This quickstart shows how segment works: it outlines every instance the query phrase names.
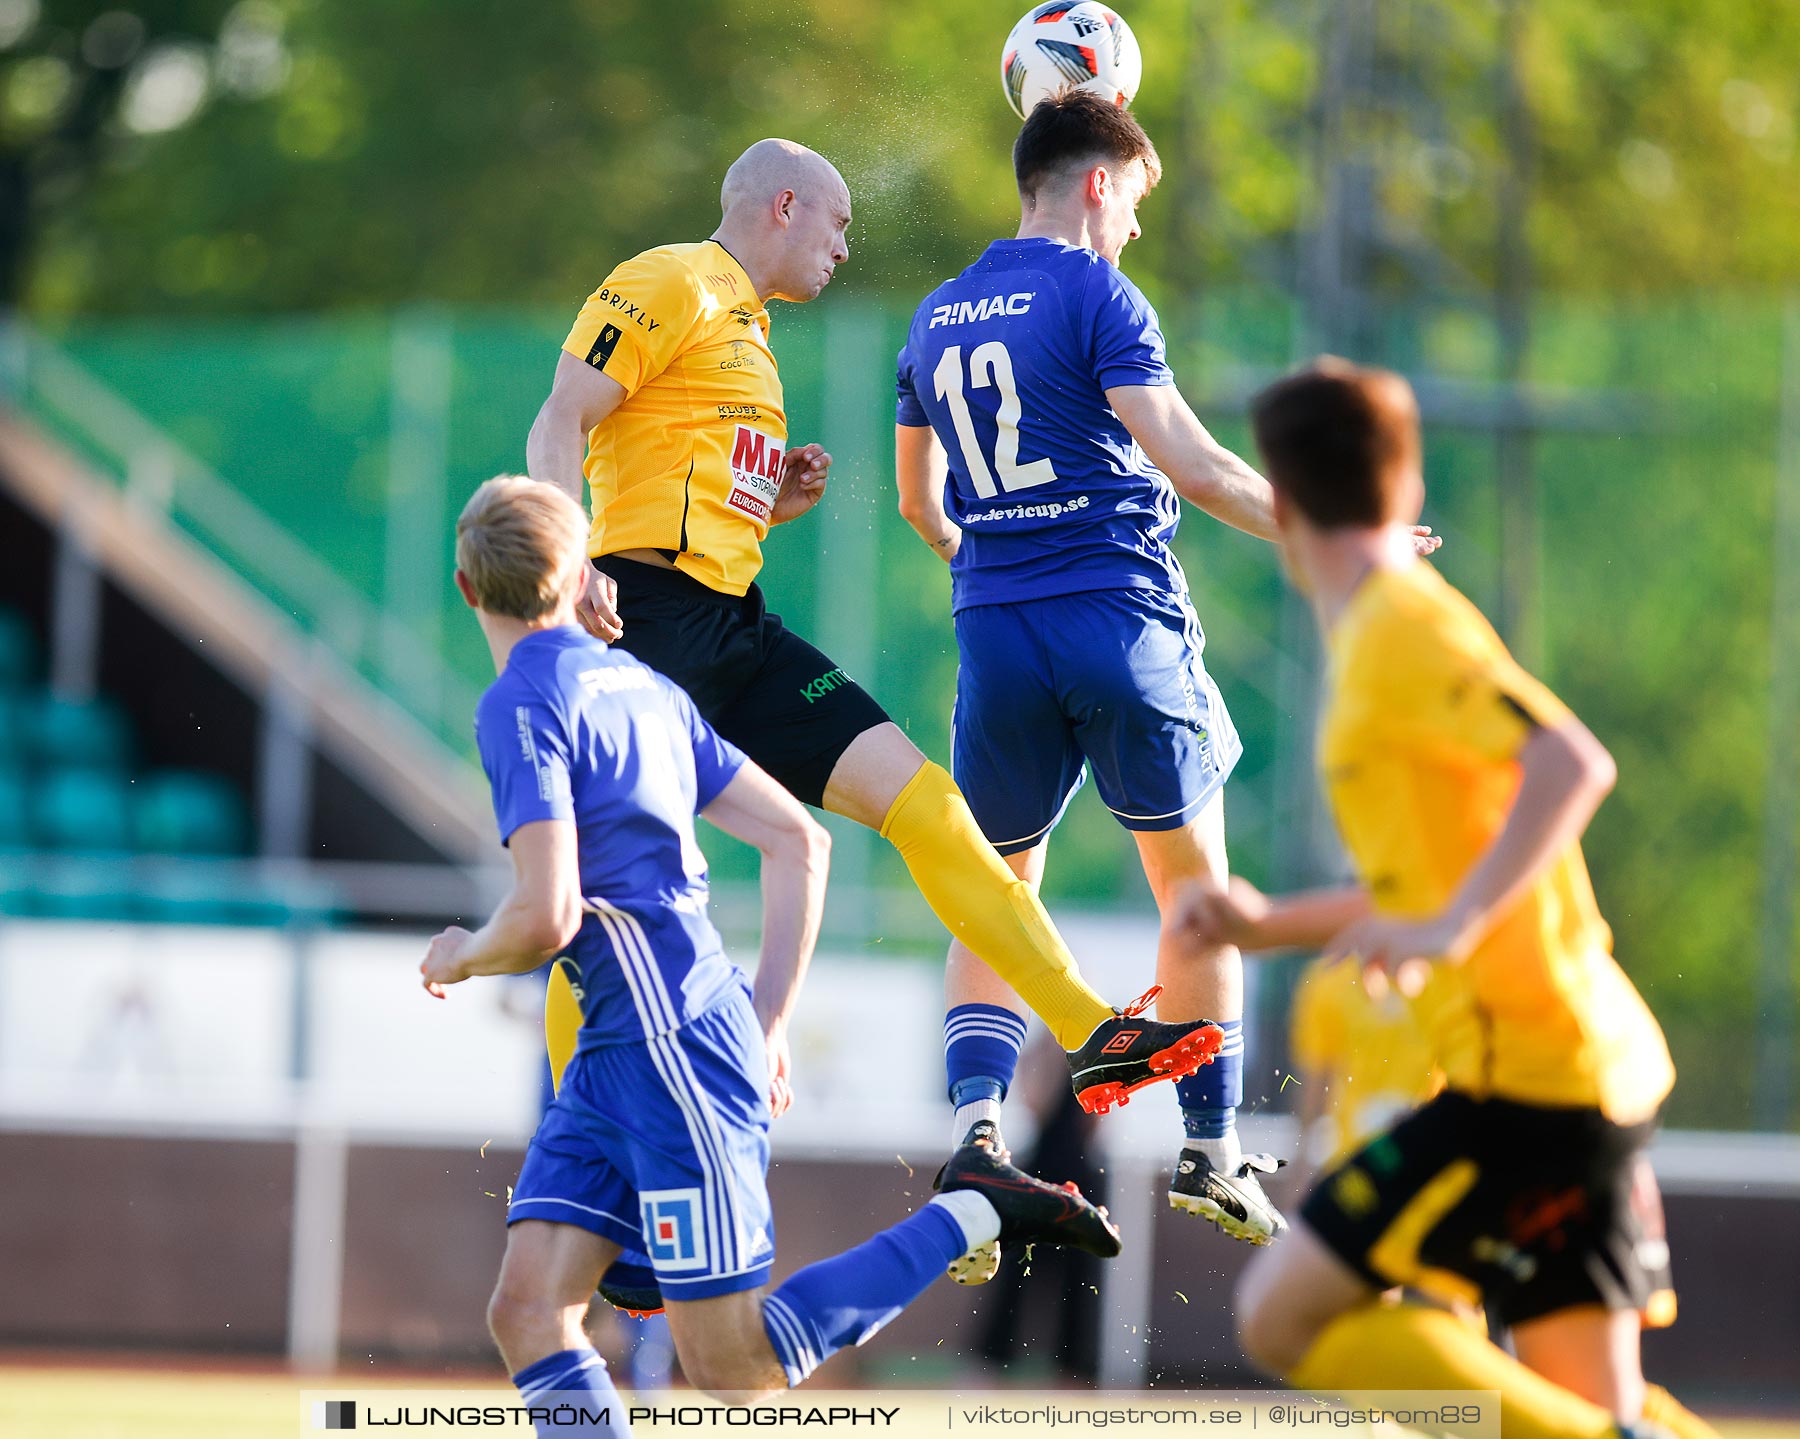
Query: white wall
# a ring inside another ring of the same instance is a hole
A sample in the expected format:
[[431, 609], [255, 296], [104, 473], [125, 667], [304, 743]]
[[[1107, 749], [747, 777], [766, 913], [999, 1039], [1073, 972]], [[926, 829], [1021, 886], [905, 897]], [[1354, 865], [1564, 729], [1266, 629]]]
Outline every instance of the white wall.
[[[19, 920], [0, 923], [0, 1122], [96, 1126], [287, 1128], [301, 1121], [395, 1137], [524, 1140], [535, 1123], [541, 1048], [539, 997], [529, 980], [475, 979], [436, 1002], [417, 983], [424, 935], [359, 931], [297, 936], [271, 930]], [[863, 1153], [936, 1152], [948, 1135], [942, 1092], [942, 972], [933, 962], [825, 954], [816, 959], [793, 1029], [796, 1106], [775, 1132], [778, 1147]], [[1064, 929], [1098, 988], [1122, 1004], [1148, 984], [1156, 942], [1153, 922], [1075, 916]], [[1151, 1092], [1110, 1125], [1120, 1139], [1149, 1125], [1166, 1142], [1173, 1097]], [[305, 1081], [294, 1083], [295, 1042], [303, 1043]], [[1026, 1139], [1026, 1125], [1013, 1124], [1015, 1142]]]

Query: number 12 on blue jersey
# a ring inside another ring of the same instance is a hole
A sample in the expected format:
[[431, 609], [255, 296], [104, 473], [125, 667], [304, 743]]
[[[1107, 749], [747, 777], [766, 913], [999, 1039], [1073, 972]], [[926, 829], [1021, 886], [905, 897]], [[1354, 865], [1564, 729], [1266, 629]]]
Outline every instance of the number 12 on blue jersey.
[[955, 344], [945, 350], [933, 372], [935, 396], [948, 405], [969, 478], [979, 498], [992, 498], [1002, 490], [1011, 492], [1056, 482], [1057, 476], [1050, 458], [1043, 458], [1021, 465], [1018, 460], [1021, 407], [1011, 355], [1003, 341], [987, 341], [974, 348], [968, 359], [967, 385], [973, 390], [992, 386], [999, 392], [993, 465], [989, 464], [979, 444], [965, 390], [963, 347]]

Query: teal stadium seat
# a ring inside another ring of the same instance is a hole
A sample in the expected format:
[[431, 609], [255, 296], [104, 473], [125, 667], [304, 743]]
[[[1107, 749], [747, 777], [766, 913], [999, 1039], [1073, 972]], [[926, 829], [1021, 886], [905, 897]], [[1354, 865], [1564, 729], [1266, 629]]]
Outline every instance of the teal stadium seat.
[[132, 842], [130, 782], [122, 775], [112, 770], [93, 768], [64, 768], [51, 770], [33, 786], [29, 799], [32, 835], [39, 844], [50, 849], [101, 854], [129, 852]]
[[23, 748], [27, 757], [42, 765], [71, 766], [86, 769], [125, 769], [131, 764], [132, 736], [128, 719], [117, 705], [103, 697], [85, 701], [64, 700], [44, 692], [28, 698], [23, 715]]
[[0, 687], [0, 768], [23, 768], [28, 763], [26, 722], [29, 706], [23, 693], [10, 693]]
[[28, 789], [22, 772], [6, 763], [3, 749], [0, 749], [0, 852], [22, 850], [29, 847], [31, 840], [31, 829], [27, 797]]
[[0, 608], [0, 693], [22, 690], [32, 683], [37, 674], [37, 648], [35, 636], [21, 614], [11, 608]]
[[162, 770], [141, 778], [136, 784], [133, 815], [135, 846], [141, 852], [168, 855], [233, 855], [244, 853], [248, 827], [244, 804], [234, 786], [218, 775], [194, 771]]

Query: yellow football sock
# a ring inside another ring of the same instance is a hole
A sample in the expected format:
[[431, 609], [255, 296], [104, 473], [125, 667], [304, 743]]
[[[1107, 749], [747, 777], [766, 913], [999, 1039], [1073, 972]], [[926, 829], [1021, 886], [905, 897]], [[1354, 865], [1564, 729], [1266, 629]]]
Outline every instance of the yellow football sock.
[[564, 967], [565, 961], [559, 960], [552, 964], [546, 994], [544, 1021], [548, 1055], [554, 1089], [559, 1093], [563, 1075], [575, 1052], [578, 1032], [582, 1023], [582, 1011]]
[[1020, 996], [1043, 1020], [1066, 1050], [1079, 1047], [1098, 1025], [1115, 1013], [1081, 978], [1075, 960], [1051, 922], [1032, 887], [1016, 876], [982, 835], [961, 793], [944, 768], [928, 760], [895, 799], [879, 831], [903, 858], [919, 890], [941, 922]]
[[1287, 1379], [1293, 1387], [1331, 1392], [1392, 1389], [1495, 1390], [1501, 1394], [1501, 1428], [1507, 1439], [1604, 1439], [1617, 1431], [1613, 1414], [1536, 1374], [1474, 1332], [1450, 1312], [1412, 1304], [1386, 1305], [1370, 1302], [1343, 1315], [1326, 1328]]
[[1704, 1420], [1687, 1409], [1665, 1388], [1652, 1384], [1646, 1387], [1643, 1409], [1643, 1419], [1667, 1429], [1679, 1439], [1720, 1439], [1718, 1431]]

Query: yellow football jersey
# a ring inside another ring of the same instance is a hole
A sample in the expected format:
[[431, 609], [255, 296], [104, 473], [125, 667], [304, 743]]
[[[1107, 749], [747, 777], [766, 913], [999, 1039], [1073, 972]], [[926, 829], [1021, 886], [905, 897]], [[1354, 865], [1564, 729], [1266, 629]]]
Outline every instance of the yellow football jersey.
[[[1379, 912], [1419, 919], [1439, 912], [1501, 830], [1518, 788], [1517, 756], [1535, 725], [1556, 726], [1569, 712], [1549, 691], [1516, 664], [1478, 610], [1425, 563], [1372, 574], [1357, 591], [1330, 637], [1328, 695], [1319, 742], [1324, 779], [1344, 843]], [[1611, 935], [1598, 910], [1580, 848], [1572, 844], [1497, 923], [1462, 965], [1434, 964], [1431, 981], [1414, 1003], [1451, 1089], [1548, 1106], [1597, 1106], [1617, 1123], [1637, 1123], [1653, 1114], [1673, 1084], [1673, 1069], [1661, 1030], [1641, 997], [1611, 957]]]
[[769, 315], [740, 264], [718, 243], [710, 240], [651, 249], [618, 266], [585, 303], [562, 348], [624, 386], [627, 398], [589, 436], [585, 468], [593, 517], [588, 553], [594, 556], [635, 548], [661, 549], [682, 570], [718, 592], [743, 595], [762, 566], [761, 548], [779, 486], [787, 433], [781, 381], [768, 341]]
[[1435, 1063], [1425, 1031], [1407, 1000], [1391, 987], [1379, 1000], [1370, 993], [1357, 964], [1320, 961], [1309, 966], [1295, 991], [1289, 1039], [1296, 1066], [1308, 1072], [1304, 1082], [1327, 1084], [1325, 1118], [1331, 1130], [1331, 1154], [1312, 1156], [1321, 1169], [1337, 1162], [1441, 1089], [1444, 1077]]

